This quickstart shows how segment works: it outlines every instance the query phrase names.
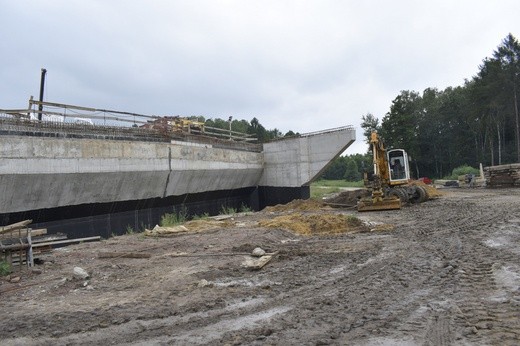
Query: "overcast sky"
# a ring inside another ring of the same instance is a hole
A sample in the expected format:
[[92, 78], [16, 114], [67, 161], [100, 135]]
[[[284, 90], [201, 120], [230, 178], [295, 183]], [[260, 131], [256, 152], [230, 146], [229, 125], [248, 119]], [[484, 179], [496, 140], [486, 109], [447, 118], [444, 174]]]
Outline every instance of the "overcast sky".
[[305, 133], [347, 125], [356, 125], [358, 139], [345, 154], [366, 152], [360, 127], [361, 116], [369, 112], [381, 119], [389, 110], [392, 100], [403, 90], [423, 91], [427, 87], [445, 88], [462, 84], [476, 74], [483, 59], [490, 56], [509, 32], [520, 39], [520, 0], [357, 1], [265, 1], [200, 1], [66, 0], [46, 1], [0, 0], [0, 108], [25, 108], [30, 95], [39, 96], [40, 68], [48, 69], [45, 96], [46, 101], [156, 115], [202, 115], [208, 118], [258, 119], [268, 129]]

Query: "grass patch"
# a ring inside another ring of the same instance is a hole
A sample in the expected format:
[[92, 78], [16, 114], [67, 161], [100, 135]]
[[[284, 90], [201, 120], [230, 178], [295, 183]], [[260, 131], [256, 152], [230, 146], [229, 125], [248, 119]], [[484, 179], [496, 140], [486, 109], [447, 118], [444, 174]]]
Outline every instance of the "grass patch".
[[252, 211], [250, 207], [242, 203], [240, 208], [240, 212], [245, 213], [250, 212]]
[[224, 205], [222, 205], [220, 214], [222, 215], [226, 215], [235, 214], [237, 213], [237, 209], [232, 207], [227, 207]]
[[193, 220], [203, 220], [208, 219], [210, 215], [206, 212], [201, 215], [194, 215], [192, 219]]
[[10, 274], [11, 272], [11, 268], [10, 264], [6, 261], [0, 261], [0, 276], [6, 276]]
[[183, 206], [180, 211], [177, 212], [174, 207], [173, 213], [167, 213], [165, 214], [161, 217], [160, 226], [165, 227], [169, 227], [178, 225], [183, 223], [187, 221], [188, 215], [187, 207]]
[[343, 180], [321, 180], [311, 183], [310, 190], [310, 194], [312, 199], [316, 199], [320, 200], [326, 195], [340, 192], [342, 188], [346, 187], [350, 187], [363, 188], [364, 186], [363, 180], [352, 182], [347, 181]]
[[315, 199], [320, 200], [326, 195], [339, 192], [342, 190], [338, 187], [332, 187], [312, 186], [311, 184], [310, 191], [310, 195], [311, 199]]
[[129, 225], [127, 225], [126, 230], [126, 234], [129, 235], [133, 234], [135, 233], [133, 227]]

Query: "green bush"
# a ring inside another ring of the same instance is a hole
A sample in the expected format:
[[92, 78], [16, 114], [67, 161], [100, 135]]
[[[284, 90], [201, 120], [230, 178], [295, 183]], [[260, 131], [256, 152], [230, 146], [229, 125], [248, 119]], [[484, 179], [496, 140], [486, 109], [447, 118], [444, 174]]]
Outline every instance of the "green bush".
[[11, 269], [10, 264], [6, 261], [0, 261], [0, 276], [6, 276], [10, 274], [11, 273]]
[[224, 205], [222, 205], [220, 213], [222, 215], [226, 215], [235, 214], [237, 213], [237, 209], [232, 207], [227, 207]]
[[240, 208], [240, 212], [245, 213], [253, 211], [251, 209], [251, 208], [243, 203], [242, 203]]
[[206, 212], [201, 215], [194, 215], [192, 218], [192, 220], [203, 220], [208, 219], [210, 215], [208, 215], [210, 214]]
[[480, 173], [479, 169], [471, 167], [472, 166], [467, 165], [463, 165], [453, 169], [452, 174], [449, 176], [444, 178], [444, 179], [451, 180], [458, 180], [459, 175], [463, 175], [470, 174], [479, 175]]
[[164, 214], [161, 218], [160, 226], [164, 227], [168, 227], [178, 225], [183, 223], [187, 221], [188, 216], [188, 212], [186, 207], [184, 205], [179, 212], [176, 212], [175, 208], [174, 207], [173, 213], [168, 213]]

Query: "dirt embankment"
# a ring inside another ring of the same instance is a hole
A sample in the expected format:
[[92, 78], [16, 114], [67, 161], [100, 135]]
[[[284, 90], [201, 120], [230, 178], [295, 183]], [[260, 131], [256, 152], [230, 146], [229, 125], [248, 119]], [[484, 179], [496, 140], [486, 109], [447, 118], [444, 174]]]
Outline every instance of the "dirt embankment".
[[[359, 214], [351, 209], [338, 209], [300, 201], [255, 213], [236, 215], [191, 225], [173, 234], [136, 234], [117, 237], [95, 243], [85, 243], [54, 250], [34, 272], [20, 272], [20, 282], [0, 281], [0, 298], [2, 302], [0, 337], [3, 345], [41, 345], [74, 344], [96, 345], [119, 344], [142, 345], [147, 344], [282, 345], [291, 344], [314, 345], [358, 345], [475, 344], [516, 345], [520, 343], [520, 219], [518, 206], [520, 190], [475, 190], [452, 190], [441, 198], [398, 210]], [[276, 255], [262, 269], [254, 271], [242, 265], [256, 246]], [[84, 268], [90, 277], [83, 279], [73, 278], [73, 267]], [[120, 257], [102, 257], [106, 254], [146, 254], [150, 256]], [[351, 216], [362, 217], [362, 224]]]

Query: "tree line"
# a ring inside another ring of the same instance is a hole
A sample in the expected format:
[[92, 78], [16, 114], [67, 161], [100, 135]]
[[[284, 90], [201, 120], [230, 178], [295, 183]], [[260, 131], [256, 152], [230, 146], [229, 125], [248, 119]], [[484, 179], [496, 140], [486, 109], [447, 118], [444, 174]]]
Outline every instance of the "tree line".
[[204, 123], [205, 126], [228, 130], [231, 125], [231, 130], [233, 131], [250, 134], [255, 136], [260, 144], [277, 138], [296, 136], [300, 135], [291, 130], [285, 133], [285, 134], [276, 128], [268, 130], [261, 123], [255, 116], [251, 121], [249, 121], [243, 119], [239, 120], [231, 117], [227, 120], [219, 118], [209, 118], [207, 119], [203, 116], [189, 116], [188, 119]]
[[[377, 130], [388, 148], [401, 148], [406, 150], [411, 158], [411, 174], [416, 177], [426, 176], [439, 178], [450, 175], [455, 168], [463, 166], [479, 167], [480, 162], [485, 166], [520, 162], [520, 123], [519, 119], [520, 85], [520, 44], [512, 34], [508, 34], [494, 51], [491, 57], [486, 57], [478, 68], [478, 72], [470, 79], [466, 79], [464, 85], [441, 90], [431, 87], [421, 92], [404, 90], [392, 101], [389, 112], [380, 119], [369, 112], [362, 116], [363, 135], [367, 144], [372, 131]], [[328, 179], [342, 179], [352, 175], [347, 173], [347, 166], [353, 171], [354, 161], [361, 175], [360, 159], [356, 154], [338, 158], [321, 177]], [[365, 155], [364, 160], [370, 160], [371, 155]]]

